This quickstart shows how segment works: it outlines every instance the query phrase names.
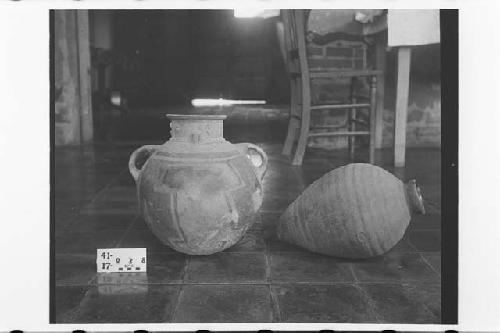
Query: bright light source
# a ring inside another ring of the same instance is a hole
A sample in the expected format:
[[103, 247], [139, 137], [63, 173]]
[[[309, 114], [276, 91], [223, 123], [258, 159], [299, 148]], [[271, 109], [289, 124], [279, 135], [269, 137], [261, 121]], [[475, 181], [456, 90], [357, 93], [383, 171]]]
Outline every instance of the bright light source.
[[241, 105], [259, 105], [266, 104], [266, 100], [228, 100], [220, 98], [218, 99], [193, 99], [191, 102], [192, 105], [196, 107], [207, 106], [220, 106]]
[[240, 9], [242, 8], [238, 9], [234, 9], [234, 17], [239, 18], [250, 18], [259, 16], [259, 15], [262, 11], [262, 9], [258, 9], [252, 8], [253, 9], [246, 8]]
[[279, 16], [281, 10], [277, 9], [269, 9], [247, 8], [236, 8], [238, 9], [234, 9], [234, 17], [239, 18], [257, 18], [255, 17], [263, 18], [267, 18], [275, 16]]
[[115, 105], [116, 106], [120, 106], [121, 104], [121, 97], [120, 92], [114, 91], [111, 94], [110, 98], [111, 104]]

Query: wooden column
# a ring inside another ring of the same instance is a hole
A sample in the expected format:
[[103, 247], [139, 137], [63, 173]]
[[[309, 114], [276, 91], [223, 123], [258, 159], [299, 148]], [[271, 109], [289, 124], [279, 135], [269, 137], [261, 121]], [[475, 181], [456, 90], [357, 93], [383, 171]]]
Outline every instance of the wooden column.
[[394, 140], [394, 163], [395, 167], [403, 167], [405, 163], [406, 135], [408, 101], [409, 87], [409, 81], [411, 57], [411, 49], [408, 47], [400, 47], [398, 50], [397, 79], [396, 104], [395, 117]]
[[378, 76], [377, 81], [377, 89], [376, 87], [377, 94], [376, 99], [377, 103], [375, 115], [375, 140], [374, 144], [376, 149], [382, 148], [383, 134], [383, 128], [384, 124], [383, 119], [384, 106], [385, 86], [386, 55], [386, 46], [387, 42], [385, 38], [378, 37], [375, 45], [376, 49], [375, 51], [376, 63], [376, 69], [382, 71], [382, 74]]
[[93, 137], [90, 66], [89, 31], [88, 10], [57, 10], [54, 14], [55, 25], [54, 30], [54, 56], [55, 122], [55, 145], [79, 144], [90, 142]]
[[369, 155], [369, 161], [371, 164], [375, 164], [375, 145], [376, 121], [377, 107], [376, 103], [377, 93], [377, 76], [371, 76], [370, 79], [370, 132]]
[[55, 99], [54, 103], [55, 121], [55, 145], [81, 144], [81, 139], [80, 112], [79, 107], [80, 103], [79, 99], [78, 54], [76, 23], [76, 11], [72, 10], [56, 10], [54, 13], [54, 87]]
[[91, 76], [91, 63], [90, 56], [89, 33], [89, 15], [88, 10], [76, 10], [77, 35], [78, 41], [77, 45], [78, 49], [77, 56], [78, 56], [79, 74], [80, 116], [81, 140], [84, 144], [92, 141], [93, 137], [92, 103]]

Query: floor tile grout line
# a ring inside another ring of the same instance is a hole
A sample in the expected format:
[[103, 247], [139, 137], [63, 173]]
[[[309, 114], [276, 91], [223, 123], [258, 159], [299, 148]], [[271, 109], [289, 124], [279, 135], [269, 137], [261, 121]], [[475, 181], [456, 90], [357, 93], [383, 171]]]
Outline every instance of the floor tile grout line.
[[[82, 303], [83, 305], [86, 300], [87, 302], [87, 298], [90, 294], [91, 290], [94, 286], [90, 284], [88, 284], [81, 287], [86, 287], [85, 293], [79, 301], [77, 305], [71, 310], [69, 310], [73, 312], [71, 315], [71, 323], [75, 323], [76, 322], [79, 315], [81, 314], [82, 310]], [[57, 289], [57, 284], [56, 287]]]
[[180, 285], [178, 293], [176, 299], [175, 304], [172, 310], [171, 317], [171, 322], [175, 322], [181, 298], [181, 296], [186, 286], [191, 284], [186, 282], [186, 278], [189, 267], [191, 261], [191, 257], [189, 254], [186, 258], [185, 264], [181, 275]]
[[425, 258], [420, 250], [412, 243], [410, 239], [407, 239], [407, 243], [412, 247], [415, 249], [416, 253], [418, 253], [420, 257], [427, 265], [430, 269], [440, 277], [441, 277], [441, 272], [438, 272]]
[[285, 206], [285, 208], [278, 210], [260, 210], [261, 213], [268, 214], [282, 214], [283, 212], [286, 208]]
[[181, 276], [181, 282], [184, 283], [186, 282], [186, 278], [189, 267], [191, 260], [191, 256], [187, 256], [186, 259], [186, 260]]
[[100, 284], [66, 283], [56, 283], [56, 287], [82, 287], [102, 285], [186, 285], [184, 286], [193, 285], [260, 285], [264, 286], [269, 285], [323, 285], [327, 286], [344, 285], [351, 285], [355, 284], [359, 285], [382, 284], [394, 285], [405, 284], [421, 284], [441, 286], [440, 280], [424, 280], [420, 279], [416, 280], [404, 279], [399, 280], [383, 281], [382, 280], [362, 281], [324, 281], [285, 281], [275, 280], [270, 282], [264, 281], [244, 281], [240, 282], [236, 281], [222, 282], [202, 282], [198, 281], [188, 282], [177, 281], [167, 282], [157, 282], [135, 283], [104, 283]]
[[278, 297], [274, 292], [272, 283], [269, 283], [268, 286], [271, 300], [272, 314], [272, 322], [282, 322], [281, 309], [280, 310], [279, 299]]
[[[58, 252], [55, 256], [74, 256], [89, 257], [93, 256], [93, 253], [87, 252]], [[241, 251], [237, 252], [223, 252], [217, 253], [217, 255], [221, 254], [225, 255], [229, 254], [252, 255], [264, 254], [263, 251]], [[415, 254], [419, 253], [426, 254], [437, 254], [441, 253], [438, 251], [421, 251], [415, 250], [413, 251], [408, 251], [394, 252], [394, 254]], [[166, 250], [167, 251], [148, 251], [148, 254], [155, 255], [179, 255], [179, 252]], [[289, 255], [298, 254], [303, 254], [309, 252], [295, 251], [273, 251], [268, 254], [291, 254]], [[336, 262], [335, 258], [331, 258], [332, 262]], [[348, 262], [348, 264], [352, 264], [352, 262]]]
[[[426, 302], [422, 302], [422, 305], [427, 312], [431, 315], [433, 315], [433, 311], [428, 306]], [[441, 309], [440, 307], [439, 319], [441, 319]], [[439, 285], [440, 287], [441, 289], [441, 285]]]
[[[224, 251], [215, 254], [218, 255], [228, 255], [235, 254], [248, 255], [252, 255], [265, 254], [265, 251], [259, 250], [260, 251]], [[58, 252], [54, 255], [59, 256], [75, 256], [88, 257], [93, 256], [93, 253], [87, 252]], [[296, 254], [310, 254], [315, 256], [317, 254], [307, 251], [302, 251], [298, 250], [296, 251], [269, 251], [268, 253], [269, 255], [276, 254], [287, 254], [291, 255]], [[422, 251], [414, 248], [413, 250], [409, 251], [400, 251], [392, 253], [394, 254], [415, 254], [419, 253], [426, 254], [439, 254], [441, 251]], [[163, 251], [152, 250], [148, 251], [148, 254], [163, 255], [171, 255], [182, 254], [174, 250], [167, 249]], [[337, 261], [337, 258], [332, 257], [328, 257], [324, 259], [330, 258], [332, 262]], [[129, 232], [128, 227], [124, 232]], [[354, 262], [347, 262], [348, 264], [352, 264]], [[120, 238], [120, 242], [124, 241]], [[322, 255], [318, 255], [318, 257]]]
[[129, 232], [131, 232], [132, 229], [136, 221], [138, 220], [139, 216], [136, 214], [135, 213], [134, 217], [130, 223], [130, 224], [124, 232], [118, 241], [113, 248], [118, 248], [122, 243], [126, 237], [127, 237]]
[[95, 193], [90, 200], [87, 200], [83, 203], [79, 205], [78, 206], [77, 212], [75, 216], [71, 219], [67, 226], [67, 230], [68, 229], [74, 225], [80, 216], [81, 211], [86, 207], [94, 203], [101, 194], [104, 191], [108, 189], [111, 185], [112, 184], [128, 170], [126, 169], [122, 171], [116, 176], [100, 190]]
[[54, 257], [57, 259], [59, 257], [63, 257], [67, 256], [72, 257], [79, 257], [87, 259], [95, 258], [95, 256], [94, 254], [86, 253], [55, 253]]
[[184, 284], [180, 284], [178, 292], [177, 291], [175, 302], [170, 313], [170, 318], [169, 322], [175, 322], [176, 317], [178, 310], [179, 305], [180, 303], [181, 295], [184, 290]]
[[441, 272], [437, 272], [439, 271], [424, 257], [423, 253], [419, 252], [417, 252], [422, 260], [430, 267], [432, 271], [434, 271], [440, 278], [441, 276]]
[[[270, 261], [272, 260], [270, 257], [269, 246], [268, 242], [264, 239], [264, 252], [266, 264], [266, 280], [271, 304], [271, 309], [272, 315], [271, 322], [281, 322], [281, 314], [280, 310], [279, 301], [277, 297], [274, 293], [271, 281], [271, 266]], [[261, 227], [263, 224], [262, 215], [259, 213], [261, 223]], [[264, 234], [260, 235], [264, 238]], [[263, 232], [265, 231], [261, 230], [263, 234]]]
[[105, 191], [113, 184], [114, 184], [116, 180], [120, 178], [122, 175], [126, 173], [127, 169], [123, 169], [119, 174], [112, 178], [102, 189], [97, 192], [89, 202], [85, 205], [82, 206], [85, 207], [95, 202], [102, 194]]
[[[270, 251], [271, 254], [307, 254], [327, 259], [329, 258], [333, 261], [345, 262], [342, 258], [338, 257], [328, 256], [305, 250], [293, 250], [295, 251], [289, 250], [291, 251]], [[403, 251], [393, 252], [396, 254], [410, 254], [418, 252], [419, 251], [415, 249], [411, 251]], [[390, 250], [386, 253], [382, 255], [384, 255], [389, 254]], [[423, 251], [426, 252], [438, 252], [436, 251]], [[353, 263], [351, 262], [346, 262], [349, 263]], [[240, 253], [244, 253], [246, 252], [242, 252]], [[235, 253], [237, 252], [232, 252]]]
[[[127, 234], [134, 224], [138, 217], [136, 214], [132, 220], [131, 220], [130, 224], [124, 232], [124, 233], [120, 239], [112, 248], [117, 248], [123, 240], [126, 234]], [[95, 257], [96, 255], [88, 253], [89, 254], [71, 253], [55, 253], [55, 258], [62, 255], [69, 256], [91, 257]], [[97, 273], [94, 273], [91, 279], [90, 278], [86, 285], [90, 286], [94, 286], [94, 281], [97, 282]]]
[[349, 263], [349, 267], [352, 275], [354, 279], [354, 283], [358, 283], [359, 281], [359, 280], [356, 274], [355, 275], [355, 271], [352, 263]]
[[361, 295], [364, 300], [368, 303], [369, 307], [369, 314], [370, 312], [378, 323], [382, 323], [383, 322], [379, 316], [375, 309], [376, 307], [373, 299], [363, 287], [358, 283], [354, 283], [354, 286], [358, 291]]
[[441, 228], [440, 227], [438, 228], [417, 228], [419, 229], [413, 228], [408, 230], [409, 233], [417, 232], [421, 231], [430, 232], [441, 232]]
[[[430, 315], [432, 316], [433, 315], [433, 311], [427, 306], [426, 302], [422, 302], [421, 305], [426, 312]], [[410, 294], [411, 296], [411, 291], [408, 285], [405, 285], [403, 282], [402, 287], [406, 292], [406, 294]], [[441, 312], [440, 315], [441, 317]]]
[[[263, 239], [264, 245], [265, 245], [264, 250], [265, 259], [266, 265], [266, 273], [265, 271], [266, 277], [266, 281], [270, 282], [271, 278], [271, 270], [269, 254], [269, 248], [268, 243], [267, 241]], [[261, 228], [262, 233], [263, 233], [264, 232]], [[263, 234], [262, 234], [262, 238], [264, 238]], [[261, 222], [262, 220], [262, 215], [261, 217]]]

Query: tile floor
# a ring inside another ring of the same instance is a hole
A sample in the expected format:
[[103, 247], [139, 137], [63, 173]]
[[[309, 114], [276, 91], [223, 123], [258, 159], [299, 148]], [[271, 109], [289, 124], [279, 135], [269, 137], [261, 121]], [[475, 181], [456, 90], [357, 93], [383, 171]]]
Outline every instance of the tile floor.
[[[440, 201], [440, 149], [407, 149], [407, 168], [395, 170], [391, 167], [391, 152], [383, 150], [378, 152], [379, 165], [405, 179], [416, 178], [421, 186], [428, 214], [414, 217], [403, 240], [386, 255], [366, 260], [343, 260], [307, 252], [297, 247], [280, 242], [275, 235], [275, 225], [280, 212], [290, 204], [306, 186], [330, 170], [348, 162], [346, 152], [308, 151], [303, 167], [292, 167], [280, 154], [281, 144], [260, 144], [271, 158], [264, 182], [265, 193], [263, 206], [255, 224], [238, 244], [222, 253], [199, 257], [180, 254], [161, 244], [147, 228], [137, 211], [135, 185], [127, 170], [128, 156], [138, 145], [71, 147], [56, 148], [55, 155], [55, 274], [55, 302], [56, 322], [65, 323], [242, 322], [344, 322], [367, 323], [440, 323], [440, 234], [441, 224]], [[148, 273], [96, 274], [95, 264], [96, 248], [146, 247], [148, 252]], [[359, 160], [365, 159], [366, 152], [360, 151]]]

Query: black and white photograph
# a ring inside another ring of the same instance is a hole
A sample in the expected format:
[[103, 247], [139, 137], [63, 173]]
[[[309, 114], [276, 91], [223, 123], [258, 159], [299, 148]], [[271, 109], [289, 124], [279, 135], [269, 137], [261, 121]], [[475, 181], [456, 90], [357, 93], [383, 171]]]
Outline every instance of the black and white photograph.
[[0, 296], [0, 332], [18, 330], [29, 332], [88, 332], [275, 331], [317, 331], [500, 332], [500, 290], [498, 189], [500, 153], [498, 78], [500, 48], [494, 39], [498, 6], [444, 0], [351, 2], [328, 0], [307, 3], [247, 0], [235, 5], [220, 0], [156, 1], [19, 1], [0, 2], [0, 156], [2, 231], [0, 235], [1, 284]]
[[325, 10], [282, 9], [278, 10], [56, 10], [52, 11], [54, 115], [54, 285], [54, 323], [91, 323], [316, 322], [441, 324], [441, 139], [440, 10], [329, 9]]

